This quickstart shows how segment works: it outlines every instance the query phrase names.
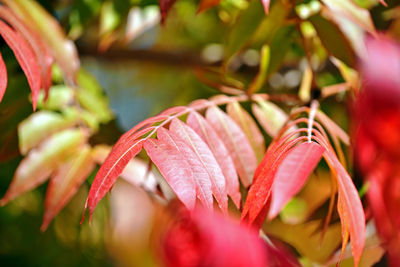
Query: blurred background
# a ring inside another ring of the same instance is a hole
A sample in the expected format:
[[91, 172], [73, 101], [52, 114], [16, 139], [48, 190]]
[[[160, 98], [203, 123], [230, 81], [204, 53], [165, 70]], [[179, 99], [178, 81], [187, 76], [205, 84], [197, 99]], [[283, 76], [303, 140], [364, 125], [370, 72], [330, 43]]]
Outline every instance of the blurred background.
[[[198, 2], [194, 0], [178, 0], [171, 10], [164, 25], [160, 24], [159, 8], [156, 0], [39, 0], [40, 4], [59, 21], [69, 37], [75, 41], [83, 69], [98, 81], [113, 113], [112, 119], [99, 123], [99, 129], [89, 140], [90, 144], [114, 144], [121, 134], [139, 122], [171, 106], [186, 105], [195, 99], [207, 98], [221, 92], [219, 87], [212, 85], [224, 83], [239, 89], [247, 88], [257, 73], [260, 65], [262, 44], [268, 43], [272, 52], [267, 80], [260, 91], [272, 94], [297, 94], [308, 65], [302, 36], [311, 36], [308, 40], [313, 52], [310, 58], [319, 88], [344, 82], [340, 69], [333, 64], [320, 41], [306, 25], [301, 30], [281, 19], [289, 12], [280, 3], [285, 1], [272, 1], [270, 19], [265, 19], [262, 7], [258, 1], [234, 0], [222, 0], [218, 6], [197, 14]], [[162, 212], [143, 189], [121, 180], [115, 186], [111, 194], [97, 206], [92, 224], [79, 224], [88, 190], [98, 168], [94, 171], [70, 202], [54, 220], [47, 230], [41, 234], [40, 227], [44, 210], [44, 199], [47, 183], [0, 208], [0, 266], [158, 266], [152, 247], [152, 236], [157, 230], [157, 226], [166, 220]], [[280, 221], [275, 221], [267, 228], [269, 233], [284, 240], [316, 262], [323, 262], [340, 244], [340, 224], [332, 223], [323, 245], [317, 251], [311, 249], [319, 240], [311, 240], [308, 244], [303, 236], [294, 241], [292, 234], [305, 229], [309, 232], [315, 231], [316, 224], [306, 220], [305, 216], [321, 217], [316, 210], [326, 210], [329, 196], [329, 175], [322, 170], [318, 178], [311, 179], [299, 198], [293, 201], [281, 216]], [[27, 82], [10, 49], [1, 41], [1, 49], [9, 74], [9, 84], [3, 101], [0, 105], [0, 195], [4, 195], [22, 158], [18, 148], [17, 125], [32, 114]], [[386, 8], [371, 0], [355, 0], [362, 6], [370, 9], [373, 22], [378, 30], [384, 30], [394, 38], [400, 38], [400, 14], [396, 1], [386, 1], [390, 7]], [[321, 108], [344, 129], [348, 129], [347, 103], [343, 93], [323, 99]], [[363, 49], [357, 41], [360, 37], [358, 28], [343, 20], [342, 28], [349, 28], [346, 34], [356, 55]], [[314, 0], [306, 1], [287, 1], [295, 3], [298, 14], [318, 12], [321, 2]], [[262, 22], [262, 29], [253, 35], [248, 32]], [[146, 172], [146, 163], [139, 160], [138, 171]], [[310, 198], [315, 190], [321, 192], [319, 199]], [[221, 76], [220, 71], [222, 67], [227, 69], [227, 76]], [[374, 253], [381, 255], [381, 251], [370, 251]], [[252, 18], [243, 21], [244, 16]], [[339, 48], [344, 45], [338, 41]]]

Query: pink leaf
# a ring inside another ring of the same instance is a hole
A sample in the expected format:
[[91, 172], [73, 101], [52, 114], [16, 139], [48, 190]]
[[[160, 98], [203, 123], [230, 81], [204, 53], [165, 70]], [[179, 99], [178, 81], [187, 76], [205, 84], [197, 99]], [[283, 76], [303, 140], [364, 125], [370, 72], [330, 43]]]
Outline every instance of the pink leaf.
[[269, 219], [273, 219], [294, 195], [298, 193], [305, 183], [309, 176], [321, 159], [325, 149], [315, 142], [307, 142], [298, 145], [290, 150], [280, 165], [276, 173], [272, 187], [272, 195], [271, 204], [268, 217]]
[[99, 202], [112, 187], [123, 170], [130, 160], [138, 154], [142, 149], [144, 139], [136, 139], [153, 129], [151, 128], [146, 128], [140, 131], [128, 138], [123, 139], [123, 135], [115, 145], [96, 175], [89, 192], [85, 207], [89, 209], [89, 219], [90, 219], [95, 207]]
[[206, 116], [207, 121], [210, 123], [217, 133], [220, 138], [224, 143], [234, 161], [235, 167], [244, 186], [247, 187], [252, 183], [252, 178], [257, 165], [257, 159], [248, 139], [238, 125], [227, 115], [217, 107], [214, 106], [207, 109]]
[[178, 136], [185, 141], [188, 146], [192, 148], [196, 155], [201, 166], [204, 170], [212, 184], [212, 191], [221, 210], [225, 212], [227, 211], [227, 195], [225, 183], [225, 179], [223, 175], [222, 171], [215, 158], [213, 154], [207, 145], [196, 133], [193, 129], [186, 125], [178, 119], [173, 119], [170, 126], [170, 131]]
[[[298, 142], [307, 138], [303, 136], [290, 141], [279, 147], [272, 145], [268, 149], [264, 158], [259, 165], [254, 176], [254, 181], [248, 193], [242, 214], [242, 219], [248, 221], [248, 223], [252, 224], [256, 221], [263, 221], [265, 214], [266, 216], [265, 207], [270, 198], [271, 190], [275, 175], [282, 161], [287, 154], [290, 148]], [[261, 218], [257, 218], [263, 210]]]
[[174, 145], [175, 144], [153, 139], [149, 139], [144, 143], [144, 147], [150, 158], [158, 168], [161, 173], [178, 197], [187, 208], [192, 209], [195, 207], [196, 197], [196, 189], [195, 178], [191, 168], [178, 148]]
[[255, 151], [258, 162], [264, 157], [265, 149], [265, 143], [264, 138], [258, 127], [256, 123], [249, 113], [241, 107], [238, 102], [234, 102], [228, 104], [226, 109], [229, 116], [239, 125], [246, 135], [254, 151]]
[[[198, 197], [204, 206], [208, 209], [212, 209], [213, 205], [212, 189], [212, 184], [206, 170], [205, 170], [204, 166], [196, 154], [189, 145], [185, 144], [187, 143], [175, 133], [169, 131], [164, 128], [160, 128], [157, 133], [157, 137], [160, 141], [168, 144], [176, 149], [181, 155], [181, 159], [185, 159], [189, 165], [193, 173], [196, 185], [196, 193]], [[169, 168], [169, 172], [175, 172], [178, 170], [173, 168]], [[180, 179], [188, 179], [188, 177], [180, 176]]]
[[233, 201], [238, 208], [240, 207], [241, 197], [239, 190], [239, 185], [238, 178], [233, 161], [227, 149], [224, 144], [215, 131], [205, 118], [198, 113], [194, 111], [189, 114], [187, 119], [187, 123], [208, 145], [219, 165], [225, 178], [226, 185], [228, 193], [231, 197]]
[[5, 92], [7, 85], [8, 80], [7, 79], [7, 70], [1, 54], [0, 52], [0, 102], [1, 102]]
[[95, 165], [90, 154], [90, 147], [87, 145], [69, 159], [70, 160], [63, 164], [56, 172], [51, 179], [47, 190], [45, 202], [45, 212], [42, 226], [41, 227], [41, 231], [45, 231], [53, 218], [57, 215], [75, 194], [81, 185], [92, 171]]
[[7, 24], [0, 20], [0, 34], [12, 50], [22, 69], [26, 75], [29, 84], [32, 92], [32, 96], [33, 108], [35, 111], [39, 94], [41, 82], [39, 67], [36, 61], [35, 55], [30, 47], [28, 42], [17, 32], [10, 28]]
[[0, 16], [5, 20], [17, 31], [27, 40], [35, 55], [35, 60], [36, 59], [40, 68], [41, 83], [41, 87], [47, 94], [52, 82], [51, 71], [52, 73], [52, 65], [53, 59], [48, 48], [45, 45], [38, 35], [24, 22], [17, 16], [14, 13], [11, 9], [5, 6], [0, 6]]

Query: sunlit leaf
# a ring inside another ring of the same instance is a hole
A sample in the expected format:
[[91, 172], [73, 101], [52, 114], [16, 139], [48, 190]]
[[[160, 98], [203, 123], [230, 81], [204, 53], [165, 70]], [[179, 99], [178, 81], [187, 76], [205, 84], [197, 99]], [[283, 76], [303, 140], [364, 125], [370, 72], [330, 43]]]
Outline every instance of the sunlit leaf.
[[271, 137], [275, 137], [279, 131], [285, 123], [287, 121], [288, 117], [285, 112], [278, 107], [278, 106], [271, 102], [267, 101], [258, 101], [257, 104], [252, 104], [252, 109], [255, 116], [262, 127]]
[[205, 118], [196, 112], [191, 112], [187, 119], [187, 123], [208, 145], [220, 167], [224, 176], [228, 194], [232, 199], [235, 204], [239, 209], [240, 206], [241, 196], [239, 190], [239, 185], [238, 178], [232, 158], [228, 151], [223, 142], [215, 131]]
[[71, 41], [67, 39], [62, 29], [57, 20], [53, 17], [38, 3], [32, 0], [3, 0], [9, 7], [23, 19], [23, 21], [35, 30], [49, 47], [53, 56], [62, 70], [68, 83], [75, 84], [76, 72], [80, 65], [75, 46]]
[[85, 132], [80, 129], [68, 129], [55, 134], [43, 143], [37, 148], [33, 149], [21, 162], [16, 171], [12, 182], [5, 195], [1, 200], [1, 204], [4, 205], [11, 200], [28, 191], [33, 189], [37, 186], [46, 181], [54, 170], [78, 148], [85, 140]]
[[36, 60], [35, 61], [35, 56], [27, 41], [17, 32], [11, 28], [5, 23], [2, 21], [0, 21], [0, 34], [11, 49], [14, 53], [16, 58], [20, 64], [22, 69], [26, 76], [32, 92], [32, 100], [33, 108], [35, 111], [39, 93], [41, 82], [39, 67]]
[[45, 212], [43, 222], [41, 229], [42, 231], [46, 230], [51, 221], [63, 208], [75, 194], [80, 186], [90, 174], [95, 166], [90, 153], [90, 147], [86, 145], [73, 155], [60, 167], [57, 170], [50, 180], [46, 195], [45, 204]]
[[[357, 266], [360, 261], [366, 238], [365, 223], [365, 217], [363, 208], [357, 191], [350, 177], [335, 155], [328, 151], [325, 151], [324, 157], [330, 165], [332, 171], [337, 174], [338, 189], [339, 193], [338, 206], [339, 213], [341, 220], [343, 229], [349, 233], [351, 241], [352, 253], [354, 258], [355, 266]], [[346, 240], [343, 239], [342, 247], [346, 247]]]
[[252, 147], [255, 152], [258, 162], [263, 158], [265, 151], [265, 143], [264, 138], [258, 127], [256, 123], [249, 113], [242, 108], [238, 102], [234, 102], [228, 104], [226, 109], [229, 116], [239, 125], [246, 135]]
[[[212, 188], [212, 183], [207, 172], [207, 171], [196, 153], [185, 141], [174, 132], [168, 131], [164, 128], [159, 128], [157, 135], [157, 139], [168, 144], [178, 150], [181, 158], [186, 160], [193, 173], [194, 180], [196, 185], [196, 192], [197, 196], [200, 200], [204, 207], [208, 209], [212, 209], [213, 205]], [[178, 176], [182, 179], [187, 179], [186, 176]], [[169, 169], [170, 172], [175, 172], [175, 169]]]
[[227, 115], [218, 108], [216, 107], [211, 107], [206, 112], [206, 118], [215, 130], [222, 141], [223, 141], [231, 156], [235, 165], [236, 170], [240, 178], [243, 185], [247, 187], [251, 184], [254, 172], [257, 165], [257, 159], [249, 141], [244, 133], [238, 125]]
[[372, 20], [368, 10], [360, 7], [351, 0], [321, 0], [328, 8], [332, 10], [333, 13], [337, 15], [340, 14], [345, 16], [349, 19], [356, 23], [360, 26], [365, 30], [373, 34], [377, 34]]
[[212, 189], [213, 194], [218, 203], [220, 207], [223, 211], [227, 211], [227, 194], [224, 176], [213, 154], [206, 144], [196, 133], [193, 129], [186, 125], [178, 119], [173, 119], [170, 126], [170, 131], [178, 136], [186, 142], [186, 143], [195, 153], [201, 166], [207, 175], [209, 180], [211, 181]]
[[65, 129], [71, 126], [76, 122], [76, 118], [67, 118], [60, 114], [54, 112], [48, 111], [43, 110], [35, 113], [21, 123], [18, 127], [19, 147], [22, 154], [24, 155], [28, 153], [28, 151], [35, 147], [41, 142], [53, 134], [63, 129]]
[[115, 145], [100, 168], [91, 186], [85, 207], [89, 209], [89, 220], [96, 206], [99, 202], [112, 187], [123, 170], [132, 158], [136, 156], [142, 149], [144, 139], [137, 139], [142, 135], [150, 131], [152, 128], [148, 128], [127, 138], [123, 135]]
[[272, 193], [271, 204], [268, 217], [272, 219], [277, 215], [284, 206], [304, 185], [309, 176], [321, 159], [325, 149], [315, 142], [307, 142], [298, 145], [289, 151], [287, 155], [281, 163], [276, 173], [272, 187]]

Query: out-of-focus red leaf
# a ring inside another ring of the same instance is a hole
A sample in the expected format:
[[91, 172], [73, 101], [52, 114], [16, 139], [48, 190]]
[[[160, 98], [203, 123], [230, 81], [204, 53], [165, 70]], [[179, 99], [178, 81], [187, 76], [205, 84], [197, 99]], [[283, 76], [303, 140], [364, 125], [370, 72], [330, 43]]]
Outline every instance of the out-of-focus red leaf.
[[144, 143], [144, 147], [150, 158], [158, 168], [161, 173], [177, 196], [188, 209], [192, 209], [195, 207], [196, 197], [196, 187], [195, 178], [192, 170], [188, 163], [178, 148], [172, 143], [153, 139], [149, 139]]
[[235, 165], [236, 170], [244, 186], [247, 187], [251, 184], [254, 172], [257, 166], [257, 159], [248, 139], [239, 126], [226, 114], [217, 107], [213, 106], [206, 110], [206, 118], [215, 130], [222, 141], [223, 141], [231, 156]]
[[298, 145], [291, 149], [280, 165], [275, 176], [272, 188], [271, 206], [268, 215], [269, 219], [273, 219], [294, 195], [300, 191], [309, 176], [321, 159], [325, 149], [315, 142], [307, 142]]
[[5, 92], [7, 85], [8, 82], [7, 77], [7, 70], [3, 59], [1, 53], [0, 54], [0, 102], [1, 102]]
[[220, 0], [201, 0], [201, 1], [198, 7], [198, 11], [197, 11], [198, 13], [202, 12], [219, 4], [220, 2]]
[[53, 59], [48, 48], [45, 45], [38, 35], [16, 15], [14, 13], [12, 10], [5, 6], [0, 6], [0, 16], [5, 20], [17, 31], [27, 40], [30, 46], [35, 54], [37, 62], [40, 67], [41, 83], [41, 87], [47, 94], [52, 82], [51, 71], [52, 73], [52, 65]]
[[400, 70], [400, 44], [381, 35], [376, 38], [366, 38], [367, 56], [359, 67], [362, 73], [362, 87], [355, 101], [353, 117], [353, 132], [356, 163], [364, 178], [370, 185], [367, 193], [369, 202], [379, 236], [385, 243], [388, 253], [389, 266], [397, 266], [400, 259], [400, 230], [400, 213], [398, 207], [399, 203], [400, 171], [399, 167], [400, 157], [398, 146], [400, 139], [400, 78], [398, 74]]
[[[331, 167], [333, 172], [337, 174], [338, 189], [339, 195], [338, 201], [339, 213], [343, 228], [349, 233], [351, 242], [352, 252], [354, 259], [355, 266], [357, 266], [361, 258], [366, 239], [365, 218], [363, 207], [357, 191], [349, 175], [337, 158], [331, 151], [326, 150], [324, 156], [324, 157]], [[343, 246], [345, 246], [345, 239], [343, 239]]]
[[[181, 138], [175, 133], [167, 130], [164, 128], [160, 128], [157, 133], [157, 137], [160, 141], [168, 144], [178, 150], [181, 155], [181, 159], [185, 159], [188, 163], [189, 167], [191, 168], [196, 185], [196, 193], [201, 202], [207, 209], [213, 209], [212, 185], [208, 173], [195, 151]], [[169, 172], [176, 172], [177, 170], [169, 167]], [[187, 179], [187, 176], [179, 176], [180, 179]]]
[[268, 14], [269, 13], [270, 1], [271, 0], [261, 0], [262, 3], [264, 8], [265, 14]]
[[268, 264], [270, 258], [267, 253], [271, 251], [265, 247], [270, 244], [264, 244], [259, 238], [254, 230], [233, 220], [222, 216], [218, 214], [197, 209], [191, 214], [182, 212], [174, 217], [178, 218], [167, 230], [164, 238], [162, 241], [161, 253], [164, 264], [169, 267], [184, 267], [189, 266], [198, 267], [203, 266], [216, 267], [265, 266], [276, 266]]
[[39, 94], [41, 82], [39, 67], [37, 63], [36, 58], [34, 54], [27, 41], [17, 32], [8, 26], [7, 24], [0, 20], [0, 34], [8, 45], [12, 50], [14, 54], [26, 76], [32, 92], [32, 100], [33, 108], [35, 111]]
[[227, 192], [225, 183], [225, 179], [221, 169], [213, 154], [206, 144], [196, 133], [193, 129], [186, 125], [178, 119], [173, 119], [170, 126], [170, 131], [178, 136], [185, 141], [188, 146], [194, 151], [197, 157], [199, 162], [207, 175], [209, 180], [211, 181], [212, 189], [213, 194], [222, 211], [227, 212]]
[[77, 191], [80, 186], [92, 171], [95, 165], [90, 154], [90, 147], [87, 145], [74, 155], [64, 164], [59, 168], [50, 180], [46, 195], [45, 204], [45, 212], [43, 222], [41, 227], [41, 231], [45, 231], [53, 218], [54, 218], [69, 201]]
[[189, 115], [187, 119], [187, 123], [208, 145], [220, 167], [225, 178], [226, 187], [229, 195], [232, 199], [235, 204], [238, 208], [240, 207], [241, 197], [239, 190], [239, 185], [238, 178], [233, 161], [227, 149], [224, 144], [215, 131], [205, 118], [198, 113], [193, 111]]
[[246, 135], [252, 146], [255, 152], [259, 163], [263, 157], [265, 152], [265, 143], [264, 138], [258, 127], [256, 123], [249, 113], [242, 108], [238, 102], [234, 102], [228, 104], [226, 109], [229, 116], [239, 125]]
[[176, 0], [159, 0], [160, 9], [161, 15], [161, 23], [164, 24], [168, 14], [172, 6], [175, 4]]
[[153, 129], [150, 127], [142, 130], [133, 135], [129, 138], [123, 138], [123, 135], [115, 145], [96, 175], [89, 192], [85, 207], [89, 209], [89, 220], [95, 208], [95, 207], [104, 196], [112, 187], [120, 174], [131, 159], [137, 155], [142, 149], [144, 139], [136, 139]]

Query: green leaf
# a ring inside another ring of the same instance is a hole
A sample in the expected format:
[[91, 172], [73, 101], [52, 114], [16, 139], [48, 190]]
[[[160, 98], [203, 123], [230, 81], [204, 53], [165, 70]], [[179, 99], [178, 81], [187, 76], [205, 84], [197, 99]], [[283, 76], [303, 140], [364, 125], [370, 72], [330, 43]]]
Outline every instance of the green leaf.
[[55, 85], [57, 86], [52, 86], [49, 92], [49, 95], [46, 101], [44, 101], [45, 96], [45, 92], [40, 92], [38, 104], [39, 109], [56, 110], [60, 110], [64, 108], [74, 101], [74, 93], [73, 89], [67, 86], [63, 85]]
[[348, 40], [338, 27], [337, 25], [330, 21], [317, 14], [309, 18], [309, 20], [315, 28], [322, 43], [329, 53], [342, 61], [346, 64], [353, 67], [355, 64], [355, 54]]
[[94, 116], [100, 123], [105, 123], [109, 121], [114, 117], [110, 108], [108, 99], [104, 93], [101, 87], [98, 83], [95, 78], [85, 71], [81, 69], [78, 74], [78, 83], [80, 87], [77, 90], [77, 97], [79, 102], [81, 106]]
[[33, 114], [25, 120], [18, 126], [19, 146], [22, 155], [26, 155], [29, 151], [54, 133], [67, 128], [73, 125], [77, 120], [77, 116], [73, 117], [65, 117], [58, 113], [43, 110]]
[[233, 26], [231, 31], [227, 40], [225, 57], [227, 63], [231, 59], [233, 55], [237, 53], [249, 40], [255, 32], [265, 16], [264, 10], [262, 5], [259, 0], [251, 0], [247, 9], [243, 11]]

